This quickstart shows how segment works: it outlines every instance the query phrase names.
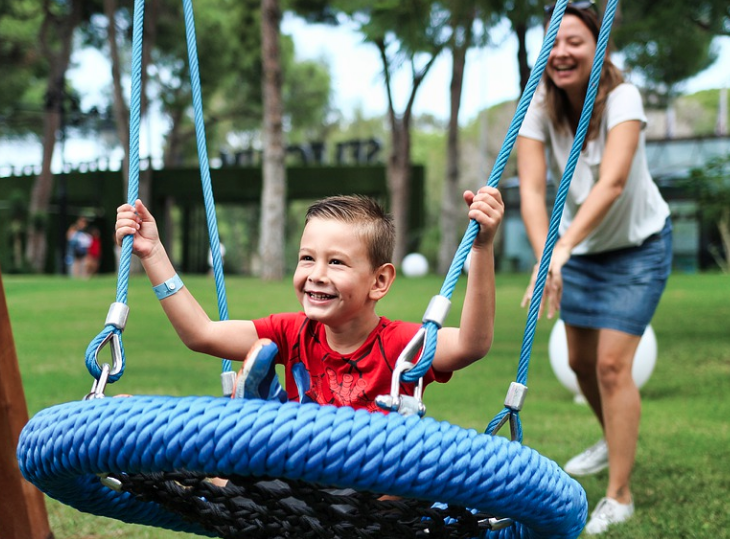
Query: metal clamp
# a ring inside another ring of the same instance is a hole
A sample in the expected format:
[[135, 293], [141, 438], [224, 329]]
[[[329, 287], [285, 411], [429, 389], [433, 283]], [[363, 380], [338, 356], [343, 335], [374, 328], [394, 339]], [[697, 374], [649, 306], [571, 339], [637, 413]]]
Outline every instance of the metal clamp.
[[524, 385], [516, 382], [511, 382], [503, 405], [511, 411], [504, 415], [491, 433], [496, 434], [509, 420], [510, 426], [510, 432], [511, 440], [514, 441], [518, 439], [518, 428], [514, 414], [521, 410], [525, 400], [528, 388]]
[[232, 371], [226, 371], [221, 373], [221, 377], [222, 393], [224, 397], [231, 397], [234, 391], [235, 382], [237, 374], [236, 372], [231, 370]]
[[439, 328], [443, 327], [445, 321], [451, 306], [451, 301], [443, 295], [437, 295], [432, 297], [423, 316], [422, 320], [424, 323], [429, 322], [435, 323]]
[[111, 304], [105, 321], [105, 325], [112, 325], [122, 331], [125, 329], [128, 316], [130, 310], [127, 304], [119, 302], [115, 302]]
[[479, 524], [486, 524], [487, 528], [494, 531], [504, 529], [514, 524], [513, 519], [507, 518], [490, 517], [490, 518], [479, 521]]
[[97, 474], [99, 478], [101, 483], [105, 486], [117, 492], [122, 492], [122, 481], [115, 477], [111, 476], [107, 473], [103, 473], [101, 474]]
[[514, 411], [519, 411], [522, 409], [528, 389], [528, 387], [523, 384], [515, 382], [511, 382], [504, 402], [505, 407], [509, 408]]

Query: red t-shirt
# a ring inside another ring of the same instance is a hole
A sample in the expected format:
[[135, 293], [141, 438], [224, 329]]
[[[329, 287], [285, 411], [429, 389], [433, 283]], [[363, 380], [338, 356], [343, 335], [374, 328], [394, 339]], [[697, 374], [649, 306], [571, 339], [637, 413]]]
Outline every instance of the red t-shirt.
[[92, 237], [91, 243], [89, 246], [87, 253], [90, 257], [96, 258], [100, 258], [101, 254], [101, 242], [100, 238], [96, 237]]
[[[361, 347], [351, 354], [343, 355], [328, 347], [324, 324], [308, 319], [303, 312], [274, 314], [268, 317], [253, 321], [259, 338], [268, 338], [278, 345], [279, 351], [277, 362], [286, 366], [286, 387], [289, 400], [298, 401], [299, 397], [292, 373], [292, 365], [302, 363], [310, 375], [311, 387], [306, 393], [316, 403], [367, 409], [371, 411], [383, 411], [374, 401], [377, 396], [390, 394], [392, 375], [397, 358], [421, 326], [415, 323], [391, 321], [383, 317]], [[451, 379], [451, 373], [443, 373], [430, 368], [424, 379], [424, 386], [435, 380], [442, 383]], [[400, 382], [400, 394], [413, 395], [415, 384]]]

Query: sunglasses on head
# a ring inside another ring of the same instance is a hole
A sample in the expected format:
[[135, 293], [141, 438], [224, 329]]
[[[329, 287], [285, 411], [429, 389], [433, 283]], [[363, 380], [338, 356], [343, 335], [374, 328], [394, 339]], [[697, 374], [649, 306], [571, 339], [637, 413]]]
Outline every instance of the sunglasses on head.
[[[575, 1], [569, 1], [567, 7], [582, 10], [591, 9], [598, 15], [598, 9], [595, 0], [577, 0]], [[553, 4], [545, 6], [545, 17], [551, 17], [557, 4], [553, 3]]]

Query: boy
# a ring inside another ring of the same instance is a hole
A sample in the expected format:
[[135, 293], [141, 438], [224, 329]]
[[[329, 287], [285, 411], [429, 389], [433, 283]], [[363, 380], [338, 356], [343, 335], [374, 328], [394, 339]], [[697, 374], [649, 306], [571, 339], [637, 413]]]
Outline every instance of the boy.
[[[277, 362], [285, 365], [288, 399], [376, 410], [375, 397], [389, 394], [394, 365], [400, 353], [421, 326], [415, 323], [393, 322], [375, 313], [376, 303], [386, 295], [395, 278], [395, 268], [391, 261], [396, 234], [392, 220], [373, 199], [357, 196], [335, 196], [316, 202], [307, 212], [293, 284], [303, 312], [275, 314], [258, 320], [211, 321], [179, 279], [160, 241], [154, 218], [140, 201], [120, 206], [117, 211], [116, 240], [119, 245], [127, 234], [134, 234], [133, 252], [139, 257], [165, 312], [184, 344], [194, 351], [233, 360], [244, 360], [259, 339], [270, 339], [279, 347]], [[448, 381], [453, 371], [463, 368], [486, 355], [492, 343], [494, 314], [494, 264], [493, 241], [504, 211], [500, 193], [495, 188], [485, 187], [475, 194], [466, 190], [463, 198], [469, 206], [468, 217], [479, 223], [480, 229], [473, 246], [467, 290], [459, 328], [441, 328], [432, 367], [424, 378], [424, 383]], [[401, 394], [413, 395], [411, 384], [401, 384]], [[301, 400], [296, 381], [301, 387]]]

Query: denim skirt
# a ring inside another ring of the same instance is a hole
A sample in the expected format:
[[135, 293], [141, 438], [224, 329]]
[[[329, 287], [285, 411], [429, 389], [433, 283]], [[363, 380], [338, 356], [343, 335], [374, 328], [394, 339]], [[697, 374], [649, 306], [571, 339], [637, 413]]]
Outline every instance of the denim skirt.
[[649, 237], [639, 246], [585, 255], [573, 255], [562, 268], [563, 290], [559, 316], [566, 324], [578, 327], [598, 329], [611, 329], [634, 335], [642, 336], [656, 309], [670, 273], [672, 260], [672, 227], [669, 217], [662, 231]]

